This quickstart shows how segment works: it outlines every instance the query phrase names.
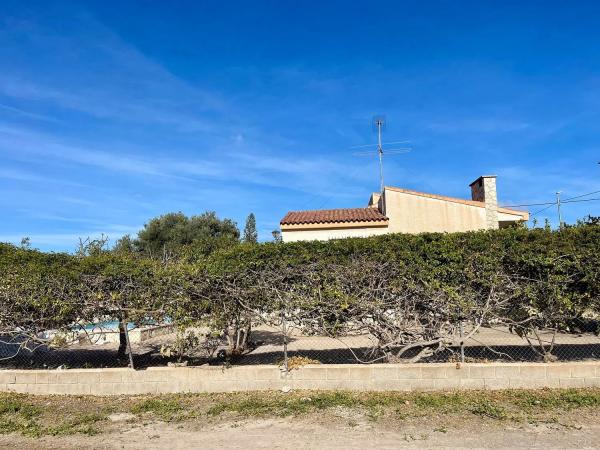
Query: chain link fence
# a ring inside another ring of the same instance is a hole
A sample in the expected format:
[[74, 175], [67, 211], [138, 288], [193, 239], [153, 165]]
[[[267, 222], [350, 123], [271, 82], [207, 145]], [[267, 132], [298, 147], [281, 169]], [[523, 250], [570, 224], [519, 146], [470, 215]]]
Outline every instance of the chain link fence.
[[[226, 337], [209, 332], [208, 328], [182, 328], [174, 324], [159, 324], [140, 326], [131, 323], [126, 327], [119, 327], [118, 322], [96, 324], [58, 334], [50, 331], [41, 336], [38, 342], [25, 341], [17, 335], [0, 337], [0, 368], [39, 369], [117, 367], [132, 366], [136, 368], [171, 365], [239, 365], [274, 364], [289, 368], [310, 363], [325, 364], [381, 363], [390, 362], [390, 358], [382, 356], [375, 338], [366, 334], [358, 334], [336, 337], [309, 335], [284, 321], [278, 327], [261, 324], [253, 326], [247, 350], [238, 355], [229, 354]], [[416, 362], [425, 364], [433, 362], [562, 361], [600, 360], [600, 337], [597, 323], [590, 323], [587, 327], [569, 332], [541, 330], [527, 336], [520, 336], [506, 327], [498, 325], [481, 326], [474, 332], [456, 326], [456, 334], [442, 345], [429, 346], [425, 353], [422, 347], [416, 347], [391, 360], [393, 362]]]

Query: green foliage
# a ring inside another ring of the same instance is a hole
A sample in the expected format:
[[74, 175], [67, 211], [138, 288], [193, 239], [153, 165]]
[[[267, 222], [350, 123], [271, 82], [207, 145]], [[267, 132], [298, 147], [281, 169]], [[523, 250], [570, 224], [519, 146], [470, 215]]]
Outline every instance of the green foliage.
[[197, 216], [186, 217], [182, 212], [165, 214], [148, 222], [138, 234], [137, 239], [132, 241], [125, 238], [118, 241], [116, 250], [121, 250], [133, 247], [137, 251], [147, 257], [158, 259], [166, 259], [178, 256], [185, 252], [194, 254], [207, 255], [218, 249], [229, 247], [239, 241], [239, 231], [235, 223], [229, 219], [219, 219], [214, 212], [207, 212]]
[[130, 254], [116, 254], [95, 249], [77, 255], [46, 253], [16, 247], [0, 243], [0, 333], [17, 336], [26, 337], [33, 341], [39, 341], [40, 332], [51, 330], [69, 332], [78, 326], [95, 320], [133, 320], [142, 323], [147, 320], [161, 321], [168, 310], [173, 310], [180, 296], [176, 290], [175, 271], [152, 260], [138, 258]]
[[[441, 343], [460, 319], [469, 327], [493, 320], [507, 325], [534, 345], [537, 329], [575, 331], [578, 322], [600, 319], [600, 226], [588, 223], [555, 231], [539, 228], [528, 230], [520, 228], [451, 234], [427, 233], [416, 235], [395, 234], [321, 242], [213, 244], [219, 239], [237, 238], [237, 230], [210, 215], [198, 220], [178, 214], [162, 217], [145, 228], [148, 255], [171, 242], [179, 248], [181, 258], [166, 261], [143, 257], [123, 239], [118, 251], [107, 252], [101, 241], [84, 242], [78, 255], [42, 252], [0, 243], [0, 333], [21, 333], [35, 339], [42, 330], [69, 330], [77, 324], [93, 320], [163, 321], [166, 317], [181, 325], [204, 324], [228, 340], [230, 355], [240, 354], [253, 346], [249, 335], [256, 320], [280, 320], [283, 315], [310, 331], [343, 334], [360, 323], [381, 340], [381, 350], [393, 344], [384, 341], [388, 335], [400, 347], [420, 342]], [[546, 359], [553, 349], [538, 344], [540, 356]], [[212, 236], [212, 247], [196, 236]], [[405, 323], [413, 324], [410, 333], [406, 333]], [[414, 323], [420, 324], [419, 334], [414, 331]], [[370, 325], [361, 321], [369, 317]]]
[[258, 243], [258, 235], [256, 227], [256, 219], [254, 213], [250, 213], [247, 217], [243, 235], [243, 242], [248, 243]]
[[135, 253], [136, 249], [136, 243], [134, 239], [128, 234], [118, 239], [113, 248], [113, 252], [120, 254], [131, 254]]
[[[20, 433], [26, 436], [38, 438], [43, 435], [51, 435], [55, 436], [68, 435], [79, 433], [89, 435], [96, 435], [99, 431], [96, 425], [106, 419], [105, 415], [97, 414], [82, 413], [68, 414], [57, 417], [56, 411], [63, 408], [48, 408], [48, 403], [33, 402], [27, 396], [16, 394], [4, 394], [0, 395], [0, 434], [13, 433]], [[49, 421], [47, 416], [52, 416]]]
[[346, 408], [358, 411], [367, 411], [368, 416], [376, 418], [378, 411], [395, 411], [396, 415], [403, 417], [423, 417], [432, 414], [472, 414], [493, 420], [521, 420], [526, 417], [529, 421], [546, 420], [548, 412], [560, 414], [564, 411], [598, 408], [600, 399], [600, 392], [596, 390], [572, 390], [561, 390], [529, 391], [525, 390], [492, 392], [483, 391], [447, 393], [438, 392], [434, 393], [419, 392], [407, 393], [396, 392], [362, 393], [340, 391], [336, 392], [269, 393], [259, 393], [231, 394], [216, 400], [207, 410], [207, 416], [217, 416], [233, 413], [243, 418], [273, 416], [278, 417], [299, 416], [331, 409]]
[[473, 414], [494, 419], [504, 419], [508, 416], [504, 408], [492, 402], [483, 400], [485, 401], [477, 402], [471, 410]]
[[156, 416], [166, 421], [172, 421], [184, 418], [182, 413], [184, 409], [183, 405], [176, 399], [170, 399], [150, 398], [141, 401], [131, 407], [131, 412], [137, 415], [147, 414], [148, 415]]
[[273, 230], [271, 233], [273, 237], [273, 241], [276, 243], [278, 243], [282, 242], [282, 238], [281, 231], [279, 230]]

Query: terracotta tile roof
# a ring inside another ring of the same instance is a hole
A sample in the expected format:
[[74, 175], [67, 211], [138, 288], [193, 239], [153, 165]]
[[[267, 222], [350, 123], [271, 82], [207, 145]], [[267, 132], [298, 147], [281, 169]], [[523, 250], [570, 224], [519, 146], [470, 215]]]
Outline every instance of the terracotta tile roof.
[[334, 223], [357, 222], [377, 222], [386, 221], [390, 220], [375, 208], [349, 208], [347, 209], [313, 210], [303, 211], [292, 211], [287, 213], [280, 223], [282, 225], [312, 224], [315, 223]]

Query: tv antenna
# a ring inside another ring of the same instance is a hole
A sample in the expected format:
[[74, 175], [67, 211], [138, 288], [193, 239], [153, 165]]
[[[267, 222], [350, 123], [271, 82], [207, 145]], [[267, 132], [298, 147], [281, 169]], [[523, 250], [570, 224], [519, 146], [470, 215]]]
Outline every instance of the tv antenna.
[[[380, 188], [380, 192], [383, 196], [384, 188], [384, 182], [383, 159], [384, 154], [389, 155], [405, 153], [409, 152], [413, 149], [410, 147], [404, 147], [385, 149], [385, 153], [384, 150], [383, 145], [400, 144], [405, 144], [410, 141], [397, 141], [382, 143], [382, 132], [386, 124], [385, 116], [376, 116], [373, 120], [373, 127], [376, 132], [378, 137], [377, 144], [370, 144], [352, 147], [355, 148], [376, 147], [375, 150], [378, 156], [379, 162]], [[354, 156], [372, 156], [375, 152], [372, 150], [354, 152]]]

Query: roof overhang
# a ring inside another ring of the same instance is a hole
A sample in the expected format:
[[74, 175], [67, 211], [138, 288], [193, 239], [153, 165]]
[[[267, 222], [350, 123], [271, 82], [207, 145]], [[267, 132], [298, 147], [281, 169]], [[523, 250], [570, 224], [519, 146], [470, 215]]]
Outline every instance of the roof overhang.
[[529, 219], [529, 212], [499, 207], [498, 210], [499, 213], [507, 214], [519, 217], [519, 220], [526, 221], [530, 220]]
[[382, 220], [378, 221], [362, 221], [340, 222], [309, 223], [303, 224], [280, 224], [281, 231], [293, 231], [314, 230], [325, 229], [329, 230], [334, 229], [369, 228], [380, 228], [388, 226], [388, 220]]

